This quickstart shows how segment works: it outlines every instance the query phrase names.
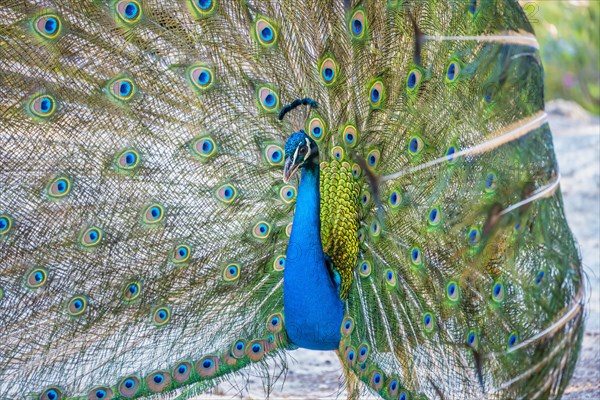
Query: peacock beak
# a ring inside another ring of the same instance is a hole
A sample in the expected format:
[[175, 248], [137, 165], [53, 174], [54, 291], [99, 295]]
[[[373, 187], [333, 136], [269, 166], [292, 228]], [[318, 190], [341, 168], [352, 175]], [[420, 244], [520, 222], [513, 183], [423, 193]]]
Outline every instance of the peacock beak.
[[283, 178], [284, 183], [288, 183], [299, 168], [300, 164], [295, 164], [292, 158], [287, 158], [284, 165]]

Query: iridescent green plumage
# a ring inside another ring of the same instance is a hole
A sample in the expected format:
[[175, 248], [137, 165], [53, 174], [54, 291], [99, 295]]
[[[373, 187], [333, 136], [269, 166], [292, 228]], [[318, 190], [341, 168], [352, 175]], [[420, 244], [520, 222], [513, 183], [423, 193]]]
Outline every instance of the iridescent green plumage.
[[[552, 397], [563, 393], [577, 355], [583, 314], [580, 259], [562, 212], [558, 172], [543, 106], [543, 74], [531, 28], [516, 1], [433, 2], [307, 0], [303, 2], [217, 1], [55, 1], [39, 7], [35, 1], [4, 1], [0, 6], [0, 315], [0, 397], [77, 398], [141, 397], [155, 393], [188, 396], [204, 391], [244, 367], [257, 368], [272, 385], [265, 357], [278, 356], [285, 366], [285, 350], [294, 347], [286, 335], [282, 279], [298, 188], [295, 182], [282, 184], [283, 145], [299, 126], [318, 143], [322, 172], [321, 233], [325, 250], [341, 277], [345, 313], [339, 355], [350, 380], [358, 378], [367, 385], [349, 388], [355, 398], [367, 387], [386, 398], [475, 398]], [[309, 96], [320, 105], [306, 116], [294, 111], [281, 122], [276, 116], [286, 104]]]

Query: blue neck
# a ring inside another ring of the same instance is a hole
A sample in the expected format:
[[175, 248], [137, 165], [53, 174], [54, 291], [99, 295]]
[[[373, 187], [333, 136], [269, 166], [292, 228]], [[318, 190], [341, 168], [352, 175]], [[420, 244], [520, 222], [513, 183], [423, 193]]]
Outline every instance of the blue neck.
[[319, 164], [310, 162], [303, 170], [297, 198], [291, 236], [289, 241], [284, 272], [284, 309], [286, 329], [291, 342], [300, 347], [317, 350], [336, 350], [341, 337], [340, 329], [344, 312], [343, 304], [339, 297], [337, 288], [330, 276], [322, 248], [320, 233], [320, 197]]

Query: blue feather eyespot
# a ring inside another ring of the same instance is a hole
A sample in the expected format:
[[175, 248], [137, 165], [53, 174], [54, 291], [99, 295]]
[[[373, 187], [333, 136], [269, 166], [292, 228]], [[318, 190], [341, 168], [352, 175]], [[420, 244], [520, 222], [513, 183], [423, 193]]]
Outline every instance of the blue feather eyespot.
[[358, 163], [357, 165], [356, 163], [354, 164], [353, 164], [351, 168], [352, 174], [354, 178], [358, 178], [361, 176], [362, 170]]
[[496, 302], [501, 302], [504, 300], [505, 296], [505, 291], [504, 284], [501, 282], [495, 282], [492, 288], [492, 299]]
[[514, 331], [510, 333], [507, 339], [507, 348], [510, 349], [514, 347], [518, 342], [519, 341], [519, 337], [518, 332]]
[[399, 396], [398, 399], [399, 400], [409, 400], [408, 394], [404, 391], [402, 391]]
[[449, 82], [453, 82], [456, 80], [460, 73], [460, 66], [459, 64], [455, 62], [451, 62], [448, 66], [446, 72], [446, 80]]
[[410, 91], [411, 91], [415, 90], [418, 86], [420, 82], [421, 78], [421, 73], [419, 70], [415, 69], [411, 71], [410, 71], [407, 78], [407, 86], [409, 90]]
[[382, 388], [384, 380], [380, 371], [374, 370], [371, 374], [370, 380], [369, 384], [373, 390], [378, 391]]
[[56, 107], [56, 102], [53, 96], [46, 94], [34, 96], [29, 102], [28, 108], [33, 117], [37, 117], [42, 119], [46, 119], [53, 115], [55, 111]]
[[359, 269], [359, 274], [363, 277], [367, 277], [370, 275], [371, 271], [371, 264], [369, 261], [365, 260], [361, 262]]
[[413, 247], [410, 252], [411, 261], [413, 265], [418, 266], [422, 265], [422, 257], [421, 250], [417, 247]]
[[242, 339], [238, 339], [232, 346], [231, 351], [232, 355], [236, 358], [241, 358], [245, 356], [246, 354], [246, 341]]
[[471, 228], [468, 234], [468, 241], [470, 245], [475, 245], [479, 243], [480, 239], [480, 232], [478, 228], [474, 227], [472, 228]]
[[187, 72], [188, 78], [193, 85], [194, 89], [204, 90], [208, 89], [213, 85], [214, 81], [214, 74], [211, 68], [203, 64], [196, 64], [189, 67]]
[[109, 92], [114, 99], [121, 101], [128, 101], [133, 97], [136, 92], [136, 87], [132, 80], [127, 78], [121, 78], [119, 79], [113, 80], [109, 83], [107, 87]]
[[239, 278], [241, 269], [240, 265], [235, 263], [227, 264], [223, 271], [223, 279], [228, 282], [232, 282], [237, 280]]
[[3, 235], [7, 233], [11, 230], [12, 225], [12, 221], [10, 217], [6, 215], [0, 215], [0, 235]]
[[218, 370], [219, 366], [219, 358], [215, 356], [207, 356], [199, 360], [197, 364], [196, 369], [199, 375], [205, 378], [211, 377], [211, 376], [215, 375]]
[[123, 297], [125, 301], [133, 301], [139, 297], [141, 293], [141, 284], [138, 282], [131, 282], [126, 285], [126, 286], [123, 291]]
[[273, 166], [278, 166], [283, 164], [284, 156], [284, 152], [281, 146], [273, 144], [269, 144], [263, 151], [263, 155], [268, 165]]
[[163, 219], [164, 215], [164, 208], [159, 204], [155, 203], [150, 205], [144, 210], [142, 218], [144, 223], [149, 224], [155, 224], [159, 222]]
[[84, 231], [81, 237], [81, 244], [85, 247], [91, 247], [99, 244], [102, 239], [103, 235], [103, 231], [96, 227], [91, 227]]
[[116, 10], [117, 14], [123, 22], [130, 24], [138, 21], [142, 13], [141, 7], [139, 3], [134, 0], [128, 1], [119, 1], [116, 5]]
[[221, 186], [216, 190], [216, 195], [219, 200], [225, 203], [232, 203], [235, 199], [237, 195], [237, 191], [233, 185], [229, 184], [225, 184]]
[[358, 141], [359, 137], [359, 133], [356, 127], [352, 125], [346, 125], [343, 130], [342, 135], [342, 136], [344, 143], [350, 147], [355, 147]]
[[190, 258], [191, 254], [191, 250], [189, 246], [185, 245], [179, 245], [174, 248], [172, 255], [172, 261], [176, 263], [182, 263], [186, 261]]
[[322, 139], [325, 132], [325, 123], [322, 119], [318, 117], [314, 117], [308, 122], [307, 126], [307, 130], [309, 134], [315, 141], [319, 141]]
[[216, 153], [217, 147], [213, 138], [208, 135], [204, 135], [194, 140], [191, 149], [194, 155], [199, 157], [200, 161], [206, 161]]
[[430, 210], [428, 217], [428, 221], [429, 225], [434, 226], [440, 225], [439, 224], [441, 220], [441, 214], [438, 208], [434, 208]]
[[255, 33], [258, 43], [264, 46], [268, 47], [273, 46], [276, 42], [278, 37], [277, 35], [277, 31], [272, 23], [269, 22], [263, 18], [259, 18], [255, 24]]
[[194, 11], [201, 16], [205, 16], [211, 14], [215, 9], [216, 2], [213, 0], [190, 0], [190, 1], [194, 8]]
[[388, 199], [388, 203], [392, 209], [396, 209], [397, 208], [401, 205], [402, 201], [402, 194], [400, 190], [396, 188], [393, 188], [393, 189], [389, 195]]
[[247, 354], [250, 360], [254, 362], [260, 361], [264, 357], [265, 353], [265, 340], [254, 340], [248, 344], [247, 349]]
[[460, 293], [459, 287], [457, 283], [453, 281], [450, 281], [446, 286], [446, 295], [449, 300], [453, 302], [459, 301]]
[[456, 159], [454, 155], [457, 151], [456, 147], [455, 146], [451, 146], [447, 149], [446, 153], [447, 161], [448, 163], [452, 163], [456, 161]]
[[333, 84], [337, 80], [338, 66], [332, 58], [326, 58], [321, 62], [320, 67], [320, 74], [323, 81], [328, 86]]
[[393, 287], [395, 287], [397, 282], [396, 280], [396, 276], [393, 270], [391, 269], [386, 269], [388, 270], [384, 271], [384, 276], [387, 283], [389, 285]]
[[167, 372], [159, 371], [155, 371], [149, 375], [146, 379], [146, 385], [151, 391], [155, 393], [163, 391], [171, 382], [171, 376]]
[[380, 158], [380, 154], [379, 150], [375, 149], [371, 149], [367, 155], [366, 159], [368, 167], [372, 169], [376, 169], [379, 163]]
[[379, 106], [382, 102], [383, 97], [384, 93], [384, 87], [382, 82], [380, 81], [376, 81], [371, 87], [369, 93], [369, 98], [371, 106], [375, 106], [373, 107]]
[[276, 111], [279, 106], [279, 97], [276, 91], [268, 87], [262, 87], [258, 88], [258, 98], [260, 107], [265, 111], [270, 112]]
[[395, 399], [398, 393], [399, 387], [398, 380], [395, 378], [391, 378], [387, 386], [387, 391], [390, 398], [394, 398]]
[[341, 328], [341, 334], [344, 336], [349, 336], [352, 332], [354, 328], [354, 321], [351, 317], [347, 317], [343, 320]]
[[359, 363], [363, 363], [366, 359], [368, 356], [369, 350], [369, 346], [365, 343], [364, 343], [360, 345], [358, 349], [358, 361]]
[[363, 229], [361, 228], [359, 228], [358, 233], [358, 237], [359, 243], [363, 243], [365, 239], [365, 234]]
[[139, 379], [134, 376], [129, 376], [123, 379], [122, 379], [118, 386], [118, 390], [121, 395], [126, 398], [131, 398], [136, 395], [139, 388]]
[[63, 396], [62, 392], [59, 388], [55, 387], [50, 387], [46, 389], [42, 393], [40, 397], [40, 400], [62, 400]]
[[270, 234], [271, 228], [270, 224], [265, 221], [258, 221], [254, 226], [252, 230], [252, 233], [255, 238], [260, 239], [264, 239], [268, 238], [269, 234]]
[[67, 304], [67, 312], [72, 316], [79, 316], [85, 312], [87, 308], [87, 299], [82, 296], [76, 296], [71, 298]]
[[288, 185], [283, 185], [279, 191], [279, 195], [282, 201], [287, 204], [293, 203], [296, 197], [296, 189], [294, 186]]
[[115, 161], [115, 166], [119, 169], [126, 171], [129, 171], [134, 169], [139, 165], [140, 161], [140, 157], [138, 152], [134, 150], [126, 150], [117, 154]]
[[423, 326], [426, 332], [430, 332], [434, 329], [434, 325], [435, 323], [433, 315], [428, 312], [423, 314], [423, 319], [422, 317], [423, 325]]
[[344, 150], [339, 146], [334, 146], [331, 151], [332, 157], [336, 160], [342, 160], [344, 157]]
[[417, 136], [414, 136], [410, 139], [408, 147], [409, 152], [413, 155], [419, 154], [422, 151], [423, 147], [423, 142], [421, 138]]
[[535, 284], [539, 286], [543, 281], [545, 276], [545, 271], [542, 270], [538, 272], [535, 279]]
[[491, 172], [490, 172], [486, 175], [485, 182], [485, 191], [488, 192], [492, 192], [496, 190], [496, 177], [495, 173]]
[[48, 39], [55, 39], [61, 33], [62, 29], [62, 22], [58, 15], [49, 14], [38, 17], [33, 23], [34, 30], [43, 38]]
[[369, 192], [365, 191], [361, 193], [360, 200], [362, 205], [365, 206], [369, 205], [370, 204], [371, 196]]
[[277, 313], [269, 316], [267, 320], [267, 327], [270, 332], [275, 333], [279, 332], [282, 330], [283, 324], [283, 316], [281, 313]]
[[47, 280], [47, 271], [43, 268], [35, 268], [28, 273], [25, 280], [26, 286], [33, 289], [39, 288], [45, 284]]
[[478, 332], [474, 330], [470, 330], [467, 334], [466, 338], [466, 342], [468, 346], [473, 348], [478, 350], [479, 342]]
[[69, 179], [65, 177], [59, 177], [52, 180], [47, 188], [47, 192], [50, 197], [55, 198], [60, 198], [66, 196], [69, 192], [71, 188], [71, 184]]
[[167, 307], [162, 306], [155, 309], [152, 313], [152, 321], [155, 325], [159, 326], [163, 326], [169, 322], [171, 315], [171, 310]]
[[376, 220], [374, 220], [371, 224], [370, 229], [369, 231], [372, 237], [377, 237], [380, 235], [381, 231], [381, 227], [380, 223]]
[[192, 371], [192, 366], [190, 362], [184, 361], [185, 362], [181, 362], [175, 366], [172, 372], [173, 379], [177, 382], [182, 383], [188, 380]]
[[469, 13], [474, 15], [476, 13], [478, 4], [478, 0], [471, 0], [469, 6]]
[[349, 346], [345, 349], [344, 358], [345, 362], [346, 360], [347, 365], [352, 366], [355, 364], [357, 357], [356, 353], [353, 347]]
[[364, 11], [362, 9], [355, 11], [350, 19], [350, 23], [349, 26], [351, 34], [354, 39], [360, 39], [364, 37], [365, 29], [366, 19]]
[[286, 227], [285, 231], [288, 238], [291, 237], [292, 227], [292, 223], [289, 223]]
[[283, 271], [285, 267], [286, 259], [285, 255], [281, 255], [277, 257], [276, 257], [273, 263], [273, 267], [275, 271]]
[[87, 399], [90, 400], [107, 400], [112, 399], [113, 393], [111, 389], [107, 387], [100, 386], [92, 389], [88, 394]]

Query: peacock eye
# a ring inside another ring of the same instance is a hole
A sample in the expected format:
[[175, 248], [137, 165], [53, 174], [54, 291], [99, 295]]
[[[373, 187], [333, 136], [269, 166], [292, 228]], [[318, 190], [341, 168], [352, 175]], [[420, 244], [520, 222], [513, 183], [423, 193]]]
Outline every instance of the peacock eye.
[[306, 155], [306, 154], [308, 150], [307, 146], [302, 146], [301, 148], [300, 146], [299, 153], [301, 155]]

